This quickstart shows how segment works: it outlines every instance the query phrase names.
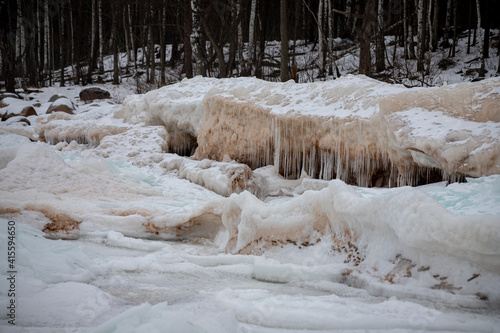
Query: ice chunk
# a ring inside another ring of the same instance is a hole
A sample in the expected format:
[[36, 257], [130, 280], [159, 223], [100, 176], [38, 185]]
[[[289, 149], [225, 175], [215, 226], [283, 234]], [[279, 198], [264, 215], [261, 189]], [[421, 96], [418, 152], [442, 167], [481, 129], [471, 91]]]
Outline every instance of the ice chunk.
[[255, 193], [257, 190], [252, 178], [252, 170], [246, 165], [233, 162], [217, 162], [208, 160], [198, 161], [183, 157], [173, 154], [169, 154], [160, 165], [167, 171], [177, 170], [177, 175], [179, 178], [186, 179], [194, 183], [202, 186], [223, 196], [228, 196], [233, 193], [239, 193], [245, 190]]

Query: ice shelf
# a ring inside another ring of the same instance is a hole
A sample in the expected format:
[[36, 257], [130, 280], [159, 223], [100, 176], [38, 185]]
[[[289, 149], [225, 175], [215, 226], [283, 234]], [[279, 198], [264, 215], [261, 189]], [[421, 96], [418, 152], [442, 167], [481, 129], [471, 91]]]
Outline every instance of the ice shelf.
[[299, 84], [293, 82], [273, 83], [251, 78], [226, 79], [220, 80], [197, 77], [144, 95], [132, 97], [124, 102], [123, 108], [115, 114], [128, 120], [143, 112], [147, 124], [164, 125], [170, 136], [170, 151], [188, 155], [200, 160], [208, 158], [215, 161], [232, 160], [247, 164], [253, 169], [272, 164], [286, 178], [298, 178], [304, 172], [315, 179], [341, 179], [348, 183], [363, 186], [391, 186], [416, 185], [443, 180], [458, 181], [466, 175], [475, 177], [500, 173], [500, 79], [496, 78], [476, 83], [467, 83], [431, 89], [408, 89], [402, 86], [383, 83], [363, 76], [348, 76], [333, 81]]

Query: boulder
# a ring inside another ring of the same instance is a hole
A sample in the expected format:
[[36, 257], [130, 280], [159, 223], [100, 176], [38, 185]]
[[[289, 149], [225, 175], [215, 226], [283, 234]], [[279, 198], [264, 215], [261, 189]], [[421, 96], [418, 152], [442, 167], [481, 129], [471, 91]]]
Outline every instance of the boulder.
[[48, 102], [52, 103], [61, 98], [66, 98], [65, 96], [61, 96], [57, 94], [53, 95], [48, 101]]
[[37, 116], [37, 114], [33, 106], [27, 106], [21, 111], [20, 116], [26, 117], [33, 116]]
[[25, 117], [17, 115], [11, 115], [13, 116], [6, 120], [6, 125], [15, 125], [30, 126], [31, 124], [29, 120]]
[[68, 98], [64, 97], [60, 97], [51, 104], [47, 110], [46, 114], [49, 114], [53, 112], [64, 112], [69, 114], [73, 114], [73, 112], [75, 109], [73, 104]]
[[0, 94], [0, 101], [6, 98], [11, 98], [22, 99], [21, 96], [16, 93], [5, 92], [7, 93]]
[[87, 88], [82, 90], [79, 95], [80, 96], [80, 100], [85, 101], [91, 101], [97, 99], [109, 99], [111, 94], [107, 91], [100, 88], [94, 87], [91, 88]]

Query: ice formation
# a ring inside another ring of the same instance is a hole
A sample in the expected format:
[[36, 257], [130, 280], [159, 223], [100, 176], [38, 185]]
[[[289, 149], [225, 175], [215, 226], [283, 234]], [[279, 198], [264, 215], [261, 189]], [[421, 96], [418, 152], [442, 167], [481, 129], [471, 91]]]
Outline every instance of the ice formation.
[[[498, 173], [500, 139], [500, 128], [498, 124], [500, 79], [490, 79], [480, 83], [467, 83], [443, 88], [409, 90], [401, 86], [390, 85], [361, 76], [348, 76], [333, 81], [305, 84], [265, 82], [254, 78], [216, 80], [199, 77], [149, 93], [141, 97], [131, 97], [115, 115], [128, 120], [142, 112], [147, 124], [163, 124], [171, 136], [170, 146], [172, 151], [190, 155], [196, 147], [195, 158], [221, 161], [225, 158], [249, 165], [252, 169], [273, 164], [280, 173], [288, 178], [297, 178], [305, 171], [310, 177], [328, 180], [337, 178], [361, 186], [415, 185], [443, 179], [452, 180], [461, 179], [462, 175], [477, 176]], [[411, 114], [424, 114], [420, 119], [435, 121], [422, 124], [409, 121]], [[429, 139], [428, 132], [433, 132], [433, 138]], [[423, 131], [420, 126], [428, 126]]]
[[204, 187], [216, 193], [227, 197], [234, 193], [239, 193], [245, 190], [257, 193], [257, 187], [255, 183], [252, 171], [247, 165], [233, 162], [217, 162], [206, 159], [201, 161], [194, 160], [189, 158], [179, 156], [175, 154], [170, 154], [164, 158], [160, 164], [166, 171], [171, 171], [176, 170], [178, 178], [185, 179]]
[[131, 124], [121, 123], [112, 118], [114, 106], [109, 104], [106, 106], [96, 107], [88, 106], [87, 109], [75, 115], [71, 115], [63, 112], [55, 112], [50, 114], [39, 116], [34, 130], [38, 135], [39, 140], [54, 145], [60, 142], [68, 142], [75, 141], [81, 144], [88, 144], [91, 146], [98, 146], [103, 137], [109, 135], [120, 134], [131, 128]]

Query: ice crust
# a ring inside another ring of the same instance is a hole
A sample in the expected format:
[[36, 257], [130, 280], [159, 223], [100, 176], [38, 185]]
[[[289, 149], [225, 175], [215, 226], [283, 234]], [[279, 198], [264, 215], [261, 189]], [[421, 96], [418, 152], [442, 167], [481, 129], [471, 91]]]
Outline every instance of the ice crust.
[[499, 173], [500, 157], [500, 128], [497, 121], [500, 110], [500, 79], [494, 78], [478, 83], [468, 83], [432, 89], [407, 89], [401, 86], [387, 84], [361, 76], [348, 76], [332, 81], [305, 84], [265, 82], [254, 78], [246, 78], [215, 80], [198, 77], [126, 101], [117, 115], [127, 120], [143, 111], [148, 123], [162, 124], [177, 137], [182, 139], [180, 144], [174, 139], [170, 144], [176, 152], [192, 152], [196, 148], [195, 158], [221, 161], [228, 159], [247, 164], [253, 169], [273, 164], [284, 177], [298, 178], [304, 170], [310, 177], [328, 180], [337, 178], [361, 186], [382, 186], [415, 185], [432, 181], [437, 178], [455, 180], [464, 175], [475, 177]]

